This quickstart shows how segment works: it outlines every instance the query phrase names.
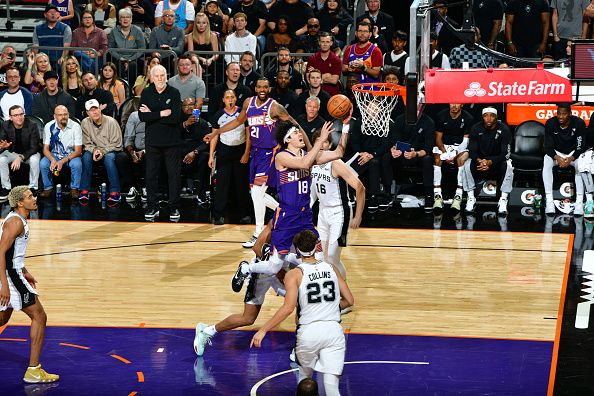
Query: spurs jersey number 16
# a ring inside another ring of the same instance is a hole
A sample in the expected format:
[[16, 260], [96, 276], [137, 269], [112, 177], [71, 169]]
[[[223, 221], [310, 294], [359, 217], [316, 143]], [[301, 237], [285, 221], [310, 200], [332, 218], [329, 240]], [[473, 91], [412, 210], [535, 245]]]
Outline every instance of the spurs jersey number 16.
[[303, 276], [298, 293], [298, 312], [299, 324], [303, 325], [318, 321], [333, 321], [340, 322], [340, 287], [333, 266], [320, 260], [317, 264], [302, 264], [298, 266], [303, 272]]

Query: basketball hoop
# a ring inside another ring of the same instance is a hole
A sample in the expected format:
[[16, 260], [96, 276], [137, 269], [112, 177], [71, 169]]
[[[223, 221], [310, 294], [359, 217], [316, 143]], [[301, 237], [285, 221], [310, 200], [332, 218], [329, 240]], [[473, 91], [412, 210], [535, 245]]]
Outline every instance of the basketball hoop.
[[389, 125], [391, 113], [397, 103], [399, 92], [399, 86], [395, 84], [385, 83], [363, 83], [357, 84], [352, 87], [356, 101], [362, 116], [362, 134], [371, 135], [381, 137], [386, 137], [389, 132]]

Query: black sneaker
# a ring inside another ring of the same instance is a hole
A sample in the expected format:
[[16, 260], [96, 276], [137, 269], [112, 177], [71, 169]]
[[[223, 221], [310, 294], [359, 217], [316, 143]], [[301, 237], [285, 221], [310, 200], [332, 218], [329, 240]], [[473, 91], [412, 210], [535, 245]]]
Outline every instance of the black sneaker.
[[218, 217], [214, 219], [213, 224], [216, 225], [222, 225], [226, 224], [224, 222], [224, 217], [220, 216], [222, 217]]
[[383, 210], [382, 211], [389, 209], [392, 206], [394, 201], [393, 200], [391, 196], [380, 196], [378, 200], [379, 205], [379, 210]]
[[374, 195], [372, 195], [369, 199], [367, 209], [370, 211], [374, 211], [378, 210], [379, 206], [377, 197]]
[[156, 219], [159, 215], [159, 210], [155, 209], [149, 209], [145, 214], [145, 220], [150, 221], [155, 221]]
[[268, 261], [270, 257], [271, 249], [270, 244], [266, 243], [262, 245], [261, 260], [262, 261]]
[[8, 199], [8, 196], [10, 191], [9, 189], [1, 188], [0, 189], [0, 200], [3, 201]]
[[174, 209], [170, 211], [170, 221], [174, 222], [178, 222], [180, 219], [180, 213], [178, 209]]
[[434, 198], [433, 195], [426, 195], [425, 198], [424, 208], [425, 212], [430, 213], [433, 211], [434, 202]]
[[232, 290], [237, 293], [241, 291], [244, 281], [248, 275], [244, 275], [241, 270], [243, 264], [248, 264], [248, 262], [246, 261], [241, 261], [239, 264], [238, 268], [232, 279], [231, 284]]

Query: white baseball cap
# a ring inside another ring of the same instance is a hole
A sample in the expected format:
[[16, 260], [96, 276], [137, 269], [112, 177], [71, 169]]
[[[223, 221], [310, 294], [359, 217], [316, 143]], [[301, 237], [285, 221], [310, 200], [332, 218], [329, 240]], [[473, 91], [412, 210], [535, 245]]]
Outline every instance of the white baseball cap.
[[94, 107], [100, 107], [99, 102], [95, 99], [91, 99], [85, 102], [85, 108], [87, 111]]

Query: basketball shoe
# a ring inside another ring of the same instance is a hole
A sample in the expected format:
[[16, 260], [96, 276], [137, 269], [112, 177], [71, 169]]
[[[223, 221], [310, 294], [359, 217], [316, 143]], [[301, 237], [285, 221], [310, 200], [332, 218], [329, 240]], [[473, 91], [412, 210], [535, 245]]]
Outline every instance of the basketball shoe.
[[461, 210], [462, 197], [460, 195], [456, 194], [452, 202], [451, 207], [452, 210], [459, 211]]
[[443, 207], [443, 199], [441, 195], [439, 194], [435, 194], [434, 199], [433, 209], [436, 210], [441, 210]]
[[242, 244], [242, 247], [247, 248], [252, 248], [257, 240], [258, 236], [256, 235], [252, 235], [250, 239]]
[[246, 261], [241, 261], [232, 279], [231, 286], [232, 284], [232, 290], [237, 293], [240, 292], [242, 287], [245, 280], [249, 274], [246, 270], [244, 273], [244, 268], [247, 268], [249, 263]]
[[470, 213], [474, 212], [476, 203], [476, 198], [474, 197], [470, 197], [470, 195], [467, 199], [465, 209], [466, 212]]
[[196, 330], [194, 342], [194, 347], [195, 353], [199, 356], [203, 355], [206, 344], [212, 345], [211, 336], [205, 333], [204, 329], [209, 326], [203, 323], [197, 323]]
[[55, 382], [59, 380], [59, 375], [54, 374], [50, 374], [41, 368], [41, 364], [36, 365], [38, 366], [32, 367], [28, 367], [24, 376], [23, 381], [27, 383], [48, 383]]

